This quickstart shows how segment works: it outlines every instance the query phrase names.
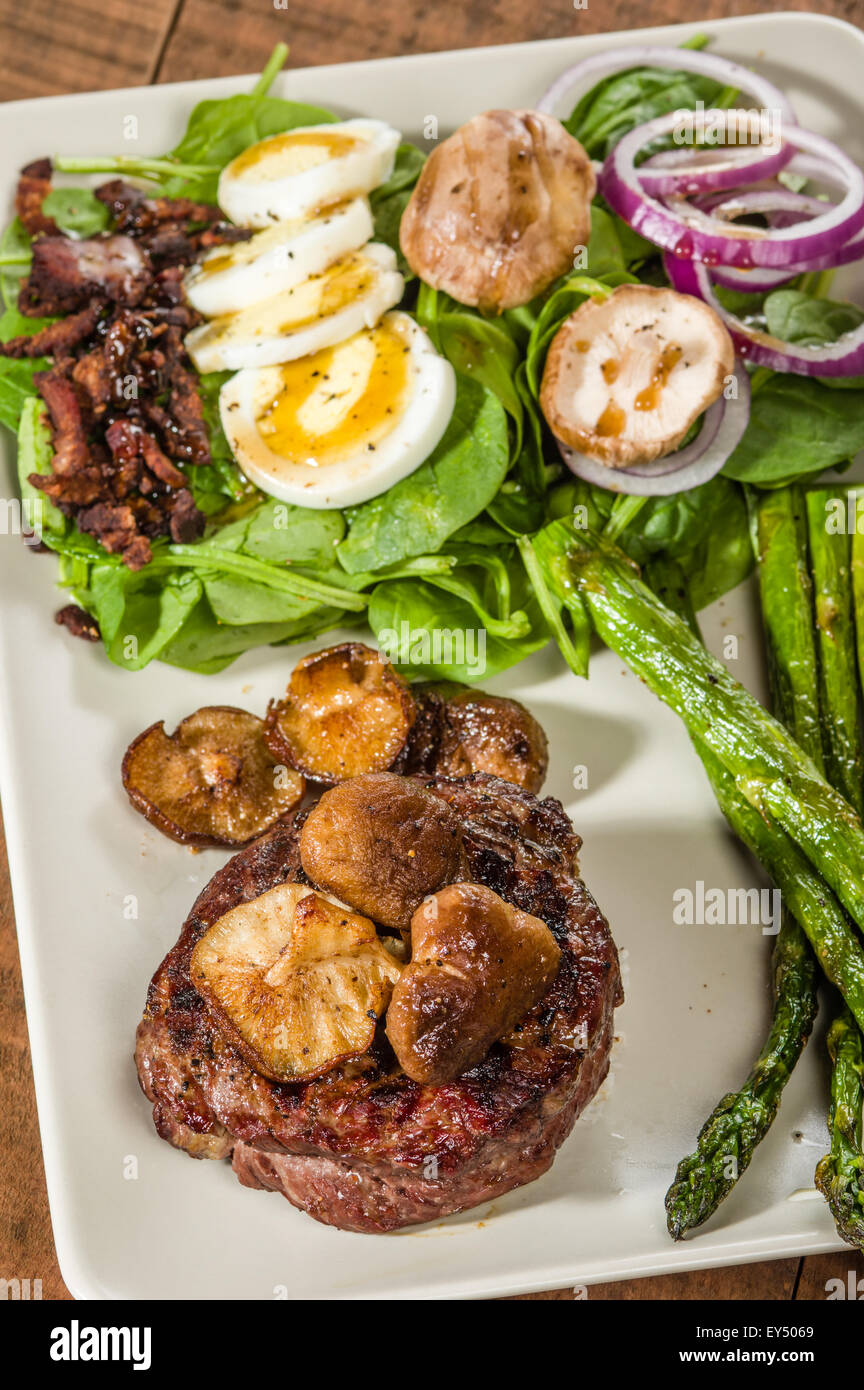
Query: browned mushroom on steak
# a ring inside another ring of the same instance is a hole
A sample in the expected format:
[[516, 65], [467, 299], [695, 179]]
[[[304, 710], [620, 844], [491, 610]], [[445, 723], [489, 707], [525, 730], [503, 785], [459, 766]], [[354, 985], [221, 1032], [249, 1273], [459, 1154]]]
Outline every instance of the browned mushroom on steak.
[[361, 643], [344, 643], [312, 654], [296, 665], [283, 700], [269, 704], [266, 721], [266, 737], [272, 753], [314, 780], [330, 784], [391, 767], [404, 746], [415, 715], [414, 701], [405, 682], [381, 654]]
[[451, 1081], [481, 1062], [491, 1046], [542, 1000], [559, 966], [561, 952], [549, 928], [540, 919], [511, 905], [481, 883], [456, 883], [439, 890], [420, 905], [411, 920], [412, 957], [395, 986], [387, 1014], [387, 1034], [403, 1071], [416, 1081], [437, 1086]]
[[275, 765], [263, 741], [261, 720], [245, 711], [228, 707], [204, 707], [183, 720], [172, 735], [166, 734], [162, 721], [149, 727], [132, 742], [122, 762], [122, 780], [133, 807], [170, 838], [191, 845], [242, 846], [271, 827], [276, 821], [294, 809], [304, 795], [304, 780], [294, 771]]
[[398, 764], [398, 770], [407, 773], [437, 773], [449, 776], [465, 776], [476, 771], [487, 772], [535, 792], [541, 789], [548, 767], [548, 745], [544, 731], [530, 712], [518, 701], [450, 683], [416, 686], [413, 691], [417, 704], [417, 717], [404, 752]]
[[422, 898], [460, 877], [464, 866], [460, 826], [447, 806], [417, 782], [386, 772], [353, 778], [325, 792], [304, 823], [300, 838], [301, 863], [311, 881], [387, 928], [406, 930]]
[[365, 1053], [372, 1044], [378, 1020], [383, 1016], [402, 966], [379, 940], [374, 923], [302, 884], [285, 882], [247, 903], [236, 906], [212, 925], [195, 947], [191, 961], [190, 978], [223, 1028], [250, 1065], [260, 1074], [281, 1082], [296, 1082], [311, 1079]]

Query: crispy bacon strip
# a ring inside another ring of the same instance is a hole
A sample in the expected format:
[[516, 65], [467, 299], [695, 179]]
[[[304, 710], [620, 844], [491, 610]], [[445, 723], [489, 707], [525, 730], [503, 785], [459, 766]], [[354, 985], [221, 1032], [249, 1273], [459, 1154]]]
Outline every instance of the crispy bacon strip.
[[130, 237], [113, 235], [76, 240], [63, 236], [41, 237], [34, 242], [32, 268], [19, 297], [19, 307], [22, 313], [51, 315], [71, 312], [88, 305], [96, 295], [124, 305], [134, 306], [140, 302], [150, 284], [150, 265], [145, 251]]
[[48, 326], [34, 334], [14, 338], [0, 345], [0, 355], [16, 358], [34, 358], [44, 356], [65, 357], [76, 347], [92, 335], [104, 311], [104, 304], [97, 299], [85, 308]]
[[52, 165], [50, 159], [44, 158], [32, 162], [21, 171], [16, 191], [15, 202], [16, 213], [30, 237], [42, 235], [56, 235], [60, 232], [53, 219], [44, 215], [42, 211], [42, 201], [52, 188]]
[[55, 623], [66, 628], [72, 636], [92, 642], [97, 642], [101, 640], [101, 633], [96, 619], [89, 614], [85, 610], [74, 604], [64, 606], [55, 615]]

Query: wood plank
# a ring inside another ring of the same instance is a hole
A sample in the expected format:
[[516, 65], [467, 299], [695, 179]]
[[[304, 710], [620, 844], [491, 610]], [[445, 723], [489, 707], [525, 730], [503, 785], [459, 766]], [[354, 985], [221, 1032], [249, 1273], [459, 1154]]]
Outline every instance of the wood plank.
[[[258, 72], [275, 44], [281, 40], [291, 45], [291, 64], [299, 67], [413, 53], [623, 30], [642, 24], [659, 25], [712, 17], [770, 11], [813, 10], [808, 0], [710, 0], [696, 12], [685, 0], [656, 0], [649, 9], [632, 4], [632, 0], [609, 0], [577, 10], [573, 0], [547, 0], [542, 4], [529, 4], [524, 0], [489, 0], [481, 5], [458, 0], [440, 0], [427, 6], [403, 5], [396, 0], [320, 0], [304, 7], [287, 0], [262, 5], [260, 0], [185, 0], [159, 69], [158, 81], [174, 81], [209, 75]], [[830, 0], [818, 9], [852, 20], [861, 18], [860, 0]]]
[[671, 1274], [589, 1287], [588, 1301], [641, 1301], [666, 1300], [683, 1301], [702, 1300], [791, 1300], [800, 1263], [797, 1257], [707, 1270]]
[[2, 36], [3, 74], [0, 84], [0, 99], [9, 100], [61, 93], [106, 89], [145, 84], [152, 80], [178, 0], [148, 0], [148, 4], [133, 4], [128, 0], [64, 0], [63, 5], [27, 5], [18, 0], [0, 0], [0, 32]]
[[[864, 1301], [864, 1255], [850, 1247], [846, 1252], [806, 1257], [803, 1261], [795, 1296], [798, 1301], [821, 1301], [832, 1297], [849, 1299], [854, 1291], [856, 1301]], [[842, 1288], [838, 1289], [835, 1281], [839, 1281]]]
[[34, 1281], [40, 1280], [42, 1299], [66, 1299], [70, 1296], [63, 1283], [55, 1253], [49, 1215], [27, 1034], [2, 820], [0, 812], [0, 1075], [3, 1079], [3, 1103], [0, 1107], [0, 1278], [31, 1280], [31, 1297], [35, 1296]]

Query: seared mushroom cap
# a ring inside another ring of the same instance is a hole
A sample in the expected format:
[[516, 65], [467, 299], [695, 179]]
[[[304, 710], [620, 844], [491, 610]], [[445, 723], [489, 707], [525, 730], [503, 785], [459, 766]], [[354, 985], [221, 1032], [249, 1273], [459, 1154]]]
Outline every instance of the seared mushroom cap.
[[590, 205], [597, 185], [592, 165], [583, 148], [554, 117], [528, 110], [494, 110], [472, 118], [430, 154], [402, 217], [399, 241], [407, 262], [423, 280], [462, 303], [497, 312], [526, 303], [572, 267], [578, 251], [587, 245], [590, 232]]
[[361, 643], [343, 643], [310, 655], [295, 666], [284, 698], [268, 706], [265, 737], [272, 754], [314, 780], [330, 784], [388, 768], [402, 751], [415, 717], [415, 705], [406, 683], [378, 652]]
[[463, 777], [475, 772], [486, 772], [521, 786], [535, 794], [542, 787], [548, 768], [548, 741], [540, 724], [520, 702], [452, 682], [418, 685], [413, 691], [417, 705], [417, 717], [395, 769], [406, 773]]
[[301, 863], [310, 880], [383, 926], [398, 930], [407, 928], [418, 905], [430, 893], [459, 877], [464, 870], [461, 828], [447, 804], [420, 785], [395, 774], [385, 772], [356, 778], [326, 791], [307, 817], [300, 834]]
[[621, 468], [652, 461], [676, 450], [697, 418], [719, 397], [734, 368], [734, 346], [725, 325], [713, 309], [700, 300], [670, 289], [625, 285], [602, 301], [587, 300], [561, 325], [550, 346], [543, 375], [540, 399], [542, 411], [554, 435], [568, 446], [608, 466]]
[[183, 720], [172, 735], [166, 734], [162, 720], [143, 731], [129, 747], [122, 762], [122, 780], [132, 805], [164, 834], [182, 843], [198, 846], [241, 846], [256, 838], [297, 806], [306, 790], [304, 780], [296, 771], [276, 765], [265, 743], [263, 720], [236, 707], [204, 707]]
[[374, 924], [304, 885], [285, 883], [228, 911], [205, 931], [191, 954], [190, 979], [233, 1044], [256, 1071], [277, 1081], [305, 1081], [367, 1051], [402, 966], [378, 939]]
[[440, 1085], [453, 1080], [481, 1062], [493, 1043], [504, 1035], [542, 999], [558, 970], [561, 952], [549, 928], [538, 918], [510, 905], [487, 887], [474, 883], [458, 883], [444, 888], [422, 904], [412, 918], [412, 957], [395, 986], [387, 1013], [386, 1032], [402, 1069], [413, 1079], [423, 1084]]
[[462, 777], [478, 771], [492, 774], [535, 793], [541, 789], [548, 767], [548, 743], [543, 729], [526, 708], [515, 700], [468, 689], [449, 698], [444, 705], [442, 741], [435, 770], [444, 775]]

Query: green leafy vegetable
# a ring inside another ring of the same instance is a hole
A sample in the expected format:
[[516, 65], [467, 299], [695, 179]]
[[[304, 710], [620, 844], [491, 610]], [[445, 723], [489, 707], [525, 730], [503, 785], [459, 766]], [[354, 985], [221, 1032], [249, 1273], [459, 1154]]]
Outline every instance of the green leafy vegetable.
[[110, 219], [108, 208], [88, 188], [53, 188], [42, 201], [42, 211], [45, 216], [52, 218], [62, 232], [79, 237], [92, 237], [107, 229]]
[[49, 364], [45, 359], [16, 359], [0, 357], [0, 422], [16, 432], [26, 403], [38, 400], [33, 380], [34, 375], [37, 371], [45, 369]]
[[[66, 519], [45, 494], [28, 481], [31, 474], [50, 474], [53, 455], [52, 439], [41, 400], [34, 395], [23, 401], [17, 431], [17, 463], [19, 490], [27, 521], [37, 526], [46, 541], [52, 536], [62, 536], [66, 530]], [[0, 403], [2, 399], [3, 378], [0, 377]]]
[[729, 477], [764, 487], [777, 487], [824, 471], [853, 458], [864, 445], [864, 390], [836, 391], [813, 379], [777, 373], [770, 377], [761, 388], [754, 392], [747, 431], [722, 471]]
[[400, 272], [409, 279], [413, 277], [413, 273], [402, 255], [399, 237], [401, 219], [426, 158], [425, 154], [417, 147], [404, 141], [397, 150], [393, 173], [385, 183], [371, 192], [369, 199], [374, 219], [374, 240], [388, 244], [397, 254]]
[[0, 239], [0, 298], [7, 309], [16, 307], [22, 279], [28, 273], [32, 256], [32, 241], [20, 220], [16, 216], [4, 230]]
[[480, 514], [493, 499], [507, 472], [509, 453], [506, 415], [497, 397], [479, 383], [463, 376], [458, 378], [456, 404], [449, 425], [434, 452], [413, 474], [353, 511], [348, 536], [337, 549], [339, 558], [346, 571], [377, 570], [407, 557], [437, 550], [454, 532]]
[[[818, 298], [796, 289], [781, 289], [765, 297], [763, 311], [768, 331], [780, 340], [817, 347], [835, 342], [846, 334], [853, 332], [864, 323], [864, 312], [854, 304]], [[864, 387], [864, 376], [819, 378], [824, 384], [834, 389], [859, 389]]]
[[[706, 108], [718, 106], [725, 94], [721, 85], [710, 79], [681, 71], [641, 67], [611, 76], [596, 85], [581, 99], [565, 124], [566, 129], [579, 140], [592, 158], [603, 159], [628, 131], [654, 118], [683, 109], [696, 109], [702, 102]], [[699, 36], [681, 47], [703, 48], [708, 39]]]

